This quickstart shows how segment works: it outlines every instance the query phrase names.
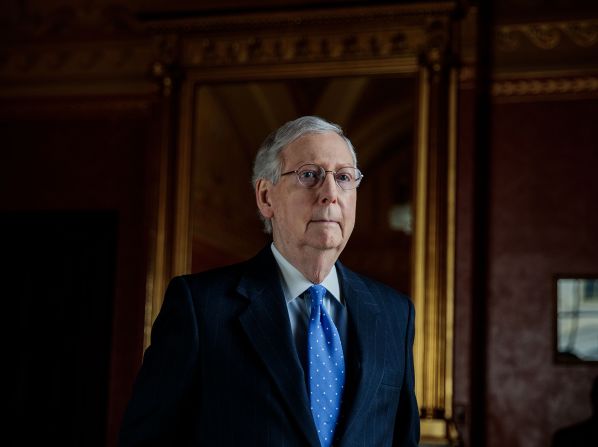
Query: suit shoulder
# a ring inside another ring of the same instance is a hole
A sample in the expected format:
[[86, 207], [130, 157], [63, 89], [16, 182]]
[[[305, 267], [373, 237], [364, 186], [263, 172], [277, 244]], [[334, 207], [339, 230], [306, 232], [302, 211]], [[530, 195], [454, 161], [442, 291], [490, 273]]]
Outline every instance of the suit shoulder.
[[410, 298], [405, 294], [397, 290], [391, 286], [387, 284], [371, 278], [364, 275], [359, 274], [360, 278], [365, 282], [368, 283], [371, 288], [374, 288], [386, 295], [395, 296], [399, 298], [404, 299], [410, 300]]
[[384, 283], [365, 276], [364, 275], [360, 275], [364, 281], [367, 281], [370, 286], [370, 289], [377, 291], [378, 295], [382, 297], [388, 302], [395, 304], [406, 305], [408, 308], [413, 306], [411, 298], [407, 295]]
[[172, 277], [169, 287], [176, 287], [177, 284], [181, 285], [191, 291], [192, 295], [199, 290], [206, 292], [216, 289], [221, 290], [233, 287], [237, 284], [246, 267], [247, 261], [203, 271]]
[[342, 266], [343, 274], [349, 281], [356, 282], [360, 282], [375, 296], [388, 302], [405, 304], [412, 307], [412, 301], [409, 296], [382, 282], [359, 273], [353, 271]]

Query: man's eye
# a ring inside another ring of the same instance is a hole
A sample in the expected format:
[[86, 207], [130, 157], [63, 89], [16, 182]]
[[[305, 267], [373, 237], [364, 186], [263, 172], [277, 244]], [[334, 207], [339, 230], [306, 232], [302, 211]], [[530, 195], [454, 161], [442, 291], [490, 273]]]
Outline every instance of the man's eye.
[[306, 179], [306, 180], [310, 179], [314, 179], [318, 177], [318, 175], [317, 171], [311, 170], [300, 171], [299, 175], [302, 179]]
[[347, 182], [347, 183], [352, 181], [352, 177], [351, 174], [347, 173], [338, 173], [336, 176], [336, 180], [343, 183]]

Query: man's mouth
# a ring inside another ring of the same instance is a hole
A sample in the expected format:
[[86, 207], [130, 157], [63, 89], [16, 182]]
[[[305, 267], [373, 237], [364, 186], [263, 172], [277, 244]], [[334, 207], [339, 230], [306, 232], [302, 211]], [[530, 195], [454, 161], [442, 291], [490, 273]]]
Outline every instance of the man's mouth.
[[334, 225], [332, 224], [340, 225], [338, 221], [325, 219], [314, 219], [316, 220], [311, 220], [310, 223], [327, 224], [329, 224]]

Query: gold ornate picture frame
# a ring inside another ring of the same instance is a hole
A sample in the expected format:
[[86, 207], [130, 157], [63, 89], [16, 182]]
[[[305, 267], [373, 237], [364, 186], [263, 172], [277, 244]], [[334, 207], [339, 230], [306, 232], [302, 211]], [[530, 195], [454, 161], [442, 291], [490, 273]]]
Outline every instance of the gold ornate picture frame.
[[454, 2], [409, 5], [210, 17], [164, 22], [149, 23], [148, 28], [170, 47], [176, 55], [173, 59], [157, 65], [157, 73], [173, 93], [178, 113], [174, 182], [174, 220], [157, 239], [160, 259], [173, 261], [156, 264], [155, 279], [146, 303], [146, 334], [160, 308], [166, 281], [169, 276], [191, 272], [193, 259], [194, 221], [193, 182], [206, 166], [194, 161], [194, 152], [202, 144], [198, 139], [198, 116], [210, 117], [199, 108], [205, 103], [206, 86], [315, 79], [387, 77], [412, 80], [415, 107], [411, 119], [413, 127], [412, 207], [413, 229], [410, 259], [410, 292], [416, 308], [416, 330], [415, 347], [416, 391], [422, 415], [422, 442], [447, 442], [455, 436], [452, 423], [453, 315], [456, 154], [455, 139], [457, 91], [457, 72], [452, 35], [455, 28]]

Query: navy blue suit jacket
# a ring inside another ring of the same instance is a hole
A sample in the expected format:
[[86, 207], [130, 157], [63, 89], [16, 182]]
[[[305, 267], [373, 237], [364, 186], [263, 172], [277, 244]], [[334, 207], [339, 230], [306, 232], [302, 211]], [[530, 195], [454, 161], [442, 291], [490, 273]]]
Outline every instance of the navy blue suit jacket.
[[[311, 413], [303, 370], [292, 337], [287, 309], [271, 248], [267, 247], [255, 257], [243, 263], [202, 273], [174, 278], [169, 285], [163, 305], [152, 329], [151, 345], [146, 351], [122, 425], [119, 442], [121, 446], [305, 446], [318, 447], [319, 441]], [[412, 348], [414, 333], [414, 309], [410, 300], [387, 286], [355, 274], [337, 262], [341, 291], [346, 303], [349, 319], [347, 386], [334, 445], [343, 447], [416, 446], [419, 439], [419, 417], [414, 392]]]

